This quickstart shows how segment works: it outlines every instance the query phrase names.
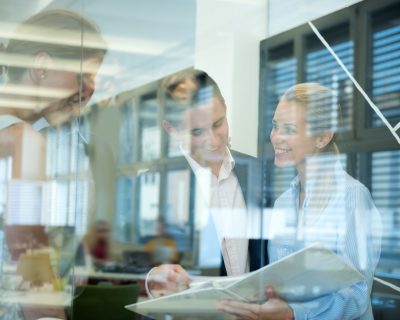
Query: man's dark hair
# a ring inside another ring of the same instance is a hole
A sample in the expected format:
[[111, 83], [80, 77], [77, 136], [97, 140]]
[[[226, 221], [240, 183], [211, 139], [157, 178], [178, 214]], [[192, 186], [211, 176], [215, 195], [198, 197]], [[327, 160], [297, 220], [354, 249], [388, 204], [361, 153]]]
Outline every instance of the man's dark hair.
[[181, 121], [183, 112], [191, 108], [195, 108], [208, 102], [214, 98], [218, 98], [225, 107], [225, 101], [215, 80], [209, 76], [206, 72], [194, 69], [190, 69], [175, 73], [164, 78], [161, 82], [158, 92], [158, 100], [160, 104], [164, 109], [164, 119], [168, 121], [175, 127], [179, 126]]

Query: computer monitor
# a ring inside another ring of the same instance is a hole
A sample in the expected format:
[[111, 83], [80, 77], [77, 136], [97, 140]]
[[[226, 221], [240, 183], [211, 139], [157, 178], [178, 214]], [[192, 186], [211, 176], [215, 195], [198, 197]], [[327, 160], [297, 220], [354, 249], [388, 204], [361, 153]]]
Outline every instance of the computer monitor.
[[123, 261], [124, 265], [127, 270], [125, 271], [132, 270], [130, 271], [136, 273], [140, 273], [147, 272], [151, 267], [151, 260], [148, 252], [140, 251], [124, 251], [123, 254]]

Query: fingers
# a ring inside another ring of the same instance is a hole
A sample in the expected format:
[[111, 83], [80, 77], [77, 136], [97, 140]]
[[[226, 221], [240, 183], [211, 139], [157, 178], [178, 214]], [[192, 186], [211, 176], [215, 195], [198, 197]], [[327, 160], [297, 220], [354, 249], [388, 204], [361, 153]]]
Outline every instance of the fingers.
[[217, 307], [218, 310], [228, 313], [235, 316], [241, 319], [250, 320], [258, 320], [260, 315], [260, 309], [261, 309], [260, 305], [241, 302], [239, 301], [231, 301], [223, 300], [225, 301], [220, 301]]
[[184, 290], [188, 288], [191, 281], [190, 277], [187, 273], [181, 266], [177, 265], [168, 264], [164, 264], [157, 267], [151, 273], [149, 277], [149, 288], [153, 296], [156, 297], [162, 296], [178, 292]]
[[190, 284], [192, 280], [191, 279], [189, 275], [186, 271], [186, 270], [182, 268], [182, 266], [175, 264], [176, 265], [171, 265], [173, 270], [177, 276], [181, 279], [181, 281], [185, 282], [186, 284]]
[[269, 286], [266, 289], [266, 294], [267, 300], [275, 298], [279, 298], [277, 294], [276, 293], [276, 292], [273, 287]]

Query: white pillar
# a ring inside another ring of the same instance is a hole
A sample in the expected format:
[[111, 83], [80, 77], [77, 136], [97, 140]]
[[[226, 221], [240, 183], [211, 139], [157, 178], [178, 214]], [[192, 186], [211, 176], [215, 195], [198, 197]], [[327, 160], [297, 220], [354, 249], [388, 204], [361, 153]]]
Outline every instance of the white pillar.
[[257, 155], [258, 113], [259, 71], [259, 42], [267, 36], [267, 0], [197, 0], [195, 60], [195, 68], [201, 69], [209, 73], [219, 85], [228, 105], [228, 118], [232, 140], [232, 149], [253, 155]]

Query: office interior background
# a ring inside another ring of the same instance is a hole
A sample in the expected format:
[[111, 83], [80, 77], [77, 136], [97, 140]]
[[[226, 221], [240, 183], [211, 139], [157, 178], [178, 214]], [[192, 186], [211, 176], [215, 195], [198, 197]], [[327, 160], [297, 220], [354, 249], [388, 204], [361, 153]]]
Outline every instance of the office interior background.
[[[178, 262], [195, 275], [218, 275], [221, 261], [220, 249], [214, 232], [199, 222], [199, 192], [193, 184], [193, 174], [185, 159], [165, 132], [163, 126], [164, 115], [157, 94], [163, 77], [178, 71], [194, 68], [206, 71], [218, 84], [226, 101], [232, 149], [260, 158], [266, 170], [258, 182], [263, 188], [262, 209], [272, 209], [275, 199], [285, 191], [296, 174], [294, 168], [276, 169], [269, 135], [273, 114], [280, 97], [289, 87], [301, 82], [318, 82], [338, 91], [338, 101], [343, 111], [338, 140], [341, 162], [346, 171], [368, 188], [382, 217], [382, 235], [381, 256], [376, 271], [377, 276], [395, 285], [400, 284], [400, 145], [398, 141], [400, 117], [400, 2], [389, 0], [338, 0], [332, 1], [284, 0], [154, 0], [140, 1], [48, 0], [26, 1], [2, 1], [0, 12], [0, 41], [5, 48], [20, 23], [41, 11], [59, 8], [73, 10], [97, 24], [108, 49], [95, 78], [95, 90], [89, 101], [78, 114], [59, 124], [42, 129], [44, 143], [36, 151], [31, 132], [23, 132], [25, 142], [19, 140], [11, 154], [5, 148], [0, 151], [0, 319], [36, 319], [59, 314], [59, 307], [68, 304], [63, 300], [51, 308], [39, 297], [33, 306], [17, 299], [9, 300], [9, 292], [19, 292], [16, 284], [24, 253], [37, 249], [49, 252], [51, 268], [57, 274], [63, 299], [74, 296], [74, 288], [82, 277], [89, 283], [140, 283], [142, 295], [144, 275], [153, 265], [148, 242], [162, 234], [167, 234], [178, 254], [172, 261]], [[78, 252], [83, 240], [100, 222], [108, 234], [109, 252], [106, 263], [97, 268]], [[400, 293], [376, 282], [371, 296], [375, 319], [398, 319], [400, 312]], [[0, 109], [13, 108], [34, 111], [37, 107], [26, 86], [15, 86], [7, 92], [7, 73], [3, 70]], [[312, 22], [388, 121], [383, 122], [310, 27], [308, 21]], [[17, 64], [24, 60], [2, 54], [1, 65]], [[55, 290], [54, 281], [44, 281], [39, 291]], [[85, 29], [74, 39], [85, 47]], [[33, 168], [40, 168], [40, 172], [32, 173]]]

